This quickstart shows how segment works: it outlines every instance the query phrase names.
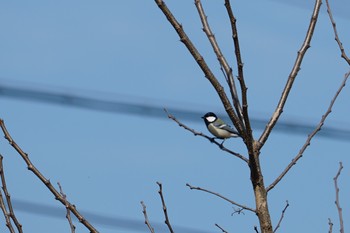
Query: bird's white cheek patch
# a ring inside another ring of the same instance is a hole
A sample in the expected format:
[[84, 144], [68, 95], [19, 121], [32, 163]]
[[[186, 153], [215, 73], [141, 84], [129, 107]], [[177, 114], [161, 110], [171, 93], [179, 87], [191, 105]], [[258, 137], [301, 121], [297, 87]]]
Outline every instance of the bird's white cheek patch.
[[217, 119], [215, 117], [211, 116], [207, 117], [206, 116], [207, 121], [209, 122], [213, 122]]

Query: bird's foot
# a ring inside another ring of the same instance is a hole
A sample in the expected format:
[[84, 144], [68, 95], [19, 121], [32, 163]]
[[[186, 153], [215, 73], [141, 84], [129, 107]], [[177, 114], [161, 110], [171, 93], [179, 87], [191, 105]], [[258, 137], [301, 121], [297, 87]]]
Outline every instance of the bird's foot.
[[220, 147], [221, 149], [225, 146], [223, 145], [226, 139], [225, 139], [221, 142]]

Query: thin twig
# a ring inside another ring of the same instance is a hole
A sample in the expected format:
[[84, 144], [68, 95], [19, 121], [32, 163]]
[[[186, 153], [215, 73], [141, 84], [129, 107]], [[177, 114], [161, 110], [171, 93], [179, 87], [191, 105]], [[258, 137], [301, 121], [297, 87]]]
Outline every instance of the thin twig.
[[165, 222], [168, 227], [168, 228], [170, 232], [170, 233], [174, 233], [174, 232], [170, 223], [167, 211], [167, 209], [164, 198], [162, 190], [162, 184], [159, 182], [155, 182], [157, 183], [159, 187], [159, 191], [158, 192], [161, 198], [163, 209], [164, 214], [165, 218]]
[[222, 227], [217, 224], [214, 225], [219, 228], [223, 233], [229, 233], [227, 231], [222, 228]]
[[61, 196], [59, 192], [51, 183], [34, 165], [29, 158], [28, 154], [23, 151], [12, 138], [6, 128], [3, 120], [1, 118], [0, 120], [0, 126], [3, 132], [5, 137], [8, 141], [11, 146], [15, 149], [25, 162], [27, 166], [28, 170], [29, 170], [34, 173], [34, 174], [50, 191], [54, 196], [56, 200], [57, 200], [62, 203], [65, 207], [68, 207], [71, 212], [76, 216], [80, 223], [82, 223], [86, 228], [90, 230], [90, 232], [98, 232], [91, 224], [91, 223], [86, 220], [80, 212], [76, 209], [75, 205], [71, 204], [68, 200], [66, 200]]
[[[248, 111], [247, 89], [244, 78], [243, 65], [240, 48], [238, 35], [238, 31], [236, 23], [236, 19], [235, 17], [229, 0], [225, 0], [225, 6], [230, 20], [232, 33], [233, 43], [234, 41], [235, 54], [238, 70], [238, 79], [240, 83], [242, 100], [243, 116], [244, 122], [248, 137], [251, 137], [251, 140], [253, 140], [251, 127], [248, 112]], [[248, 144], [250, 144], [249, 141]]]
[[254, 226], [254, 229], [256, 233], [259, 233], [257, 226]]
[[199, 52], [187, 35], [184, 30], [182, 26], [176, 19], [166, 5], [163, 0], [155, 0], [157, 5], [166, 17], [169, 22], [173, 27], [177, 33], [181, 41], [186, 47], [190, 53], [200, 67], [205, 76], [210, 82], [218, 94], [223, 105], [227, 113], [234, 125], [237, 129], [240, 134], [244, 135], [244, 128], [241, 126], [240, 121], [233, 108], [225, 92], [223, 86], [219, 82], [207, 64], [203, 57]]
[[236, 88], [232, 72], [232, 68], [230, 67], [217, 42], [215, 36], [212, 32], [208, 22], [207, 17], [204, 11], [202, 4], [200, 0], [195, 0], [195, 5], [197, 9], [203, 26], [203, 30], [207, 36], [209, 41], [210, 42], [214, 52], [216, 55], [221, 67], [222, 67], [225, 73], [225, 77], [229, 86], [233, 102], [235, 108], [241, 124], [243, 123], [242, 117], [243, 115]]
[[[15, 233], [15, 231], [13, 227], [11, 222], [10, 213], [7, 211], [5, 201], [1, 191], [0, 192], [0, 207], [2, 211], [6, 221], [6, 225], [11, 233]], [[4, 186], [6, 190], [6, 185], [4, 184], [5, 180], [4, 172], [3, 167], [3, 162], [2, 164], [3, 157], [4, 156], [0, 155], [0, 173], [2, 184], [3, 189], [4, 191]], [[5, 194], [5, 191], [4, 192]]]
[[242, 205], [227, 198], [218, 193], [199, 187], [196, 187], [191, 185], [187, 183], [186, 186], [187, 186], [192, 190], [197, 190], [209, 193], [221, 198], [221, 199], [225, 199], [224, 200], [243, 209], [248, 210], [252, 212], [256, 213], [256, 210], [253, 209], [244, 205]]
[[307, 31], [305, 39], [299, 51], [294, 65], [289, 76], [286, 84], [278, 104], [271, 118], [262, 134], [259, 139], [259, 144], [260, 144], [258, 149], [261, 149], [265, 143], [283, 111], [283, 109], [293, 85], [295, 78], [296, 78], [301, 67], [302, 62], [307, 50], [310, 46], [311, 39], [312, 39], [319, 13], [322, 2], [322, 0], [316, 0], [314, 8], [310, 22], [309, 27]]
[[286, 211], [289, 206], [288, 199], [286, 202], [286, 205], [282, 211], [282, 213], [277, 225], [276, 226], [273, 232], [276, 232], [278, 228], [279, 228], [282, 221], [284, 217], [284, 215]]
[[335, 189], [336, 195], [336, 199], [335, 204], [337, 208], [338, 212], [340, 227], [340, 233], [344, 233], [345, 232], [344, 227], [342, 211], [342, 209], [340, 205], [339, 194], [338, 179], [340, 175], [343, 168], [342, 162], [339, 162], [339, 168], [337, 173], [335, 177], [333, 178], [334, 182]]
[[344, 78], [341, 84], [333, 98], [327, 110], [323, 116], [322, 117], [319, 123], [312, 133], [309, 135], [306, 141], [302, 147], [299, 152], [293, 159], [285, 169], [276, 179], [276, 180], [271, 183], [267, 188], [267, 192], [274, 188], [278, 182], [282, 181], [281, 180], [288, 172], [297, 162], [303, 155], [304, 152], [310, 144], [312, 139], [321, 129], [325, 121], [332, 110], [332, 108], [337, 98], [344, 87], [348, 78], [350, 75], [350, 71], [344, 75]]
[[0, 190], [0, 207], [2, 211], [6, 221], [6, 225], [11, 233], [15, 233], [15, 231], [12, 225], [10, 217], [9, 217], [10, 215], [7, 210], [5, 204], [4, 198]]
[[248, 164], [249, 162], [249, 160], [247, 158], [240, 154], [235, 152], [228, 149], [220, 143], [215, 140], [215, 139], [195, 130], [190, 128], [178, 120], [165, 109], [164, 110], [167, 114], [168, 118], [173, 120], [174, 121], [181, 127], [191, 132], [196, 136], [200, 136], [205, 138], [209, 140], [210, 142], [215, 144], [216, 145], [222, 150], [227, 152], [239, 158]]
[[243, 213], [244, 209], [243, 208], [239, 208], [237, 209], [233, 207], [234, 211], [235, 212], [231, 213], [231, 217], [232, 216], [237, 213], [238, 215], [242, 214], [245, 215], [244, 211]]
[[338, 45], [341, 52], [341, 56], [350, 66], [350, 58], [346, 55], [345, 50], [342, 44], [342, 43], [339, 38], [336, 26], [336, 23], [333, 17], [329, 2], [330, 1], [326, 0], [327, 10], [330, 20], [332, 24], [333, 30], [335, 35], [335, 39]]
[[145, 220], [145, 224], [146, 224], [151, 233], [154, 233], [155, 232], [153, 227], [152, 227], [150, 223], [147, 215], [146, 206], [142, 200], [141, 202], [140, 202], [143, 208], [142, 212], [144, 215]]
[[329, 229], [328, 233], [332, 233], [333, 225], [333, 224], [330, 218], [328, 218], [328, 221]]
[[18, 220], [14, 212], [13, 206], [12, 205], [11, 196], [8, 191], [6, 183], [2, 159], [3, 161], [3, 157], [4, 156], [0, 155], [0, 160], [1, 170], [0, 175], [1, 173], [2, 188], [4, 192], [6, 199], [7, 204], [9, 211], [9, 215], [13, 221], [16, 227], [18, 232], [21, 233], [23, 232], [22, 227], [22, 226]]
[[[74, 233], [76, 228], [73, 223], [71, 218], [70, 211], [67, 205], [66, 207], [66, 217], [69, 223], [71, 230], [72, 233]], [[67, 200], [66, 195], [63, 191], [62, 187], [58, 181], [57, 183], [59, 187], [60, 193], [65, 200]]]

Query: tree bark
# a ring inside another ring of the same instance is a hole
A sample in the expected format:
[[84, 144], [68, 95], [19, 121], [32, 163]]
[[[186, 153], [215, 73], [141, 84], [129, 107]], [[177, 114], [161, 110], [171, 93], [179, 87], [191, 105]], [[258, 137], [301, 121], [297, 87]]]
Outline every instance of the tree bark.
[[256, 209], [256, 213], [258, 217], [260, 225], [261, 233], [273, 233], [272, 224], [270, 214], [268, 208], [267, 192], [264, 183], [264, 181], [260, 166], [258, 145], [260, 144], [255, 141], [252, 148], [249, 153], [249, 165], [251, 173], [251, 180], [254, 192], [255, 197]]

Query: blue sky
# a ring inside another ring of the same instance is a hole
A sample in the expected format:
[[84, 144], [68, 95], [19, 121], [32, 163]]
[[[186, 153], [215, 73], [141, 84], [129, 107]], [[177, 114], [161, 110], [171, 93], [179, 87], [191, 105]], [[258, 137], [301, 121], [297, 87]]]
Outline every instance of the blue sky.
[[[143, 222], [140, 201], [145, 201], [151, 223], [163, 225], [163, 215], [156, 182], [161, 181], [171, 221], [177, 232], [190, 232], [194, 229], [209, 232], [221, 232], [213, 225], [217, 223], [230, 232], [250, 232], [259, 222], [253, 213], [230, 216], [234, 209], [230, 204], [208, 194], [187, 189], [186, 183], [212, 190], [243, 204], [255, 207], [247, 166], [239, 160], [222, 152], [203, 138], [195, 137], [166, 118], [153, 118], [141, 115], [118, 114], [39, 102], [25, 101], [0, 95], [0, 115], [15, 140], [29, 155], [32, 161], [52, 183], [60, 182], [70, 201], [80, 209], [100, 232], [149, 232]], [[214, 111], [223, 114], [223, 109], [215, 92], [154, 2], [147, 1], [66, 1], [0, 2], [0, 85], [52, 91], [114, 101], [121, 101], [203, 112]], [[313, 4], [295, 0], [289, 4], [277, 1], [234, 1], [232, 5], [237, 17], [248, 92], [250, 115], [256, 118], [268, 120], [275, 108], [308, 26]], [[338, 226], [333, 180], [338, 168], [338, 162], [343, 160], [344, 168], [340, 181], [342, 206], [345, 220], [350, 218], [350, 209], [346, 197], [350, 195], [350, 186], [348, 182], [350, 162], [348, 154], [349, 140], [337, 140], [316, 136], [304, 156], [279, 185], [268, 194], [273, 224], [277, 222], [287, 199], [290, 204], [279, 232], [324, 232], [328, 230], [328, 217]], [[318, 123], [349, 67], [341, 58], [325, 8], [323, 4], [315, 35], [289, 98], [281, 120], [313, 125]], [[25, 232], [69, 232], [64, 210], [51, 194], [26, 168], [24, 163], [3, 138], [0, 142], [0, 152], [3, 156], [8, 187], [14, 201], [16, 212]], [[305, 141], [308, 133], [296, 135], [288, 132], [273, 132], [261, 154], [263, 171], [266, 185], [270, 184], [298, 152]], [[224, 81], [216, 59], [202, 30], [193, 1], [166, 1], [168, 5], [220, 80]], [[209, 21], [227, 59], [234, 66], [234, 59], [229, 21], [222, 1], [202, 1]], [[349, 90], [346, 86], [325, 125], [349, 130]], [[350, 7], [344, 0], [332, 4], [340, 35], [345, 47], [349, 49], [349, 17], [343, 12]], [[231, 139], [224, 144], [236, 152], [247, 154], [240, 139]], [[192, 128], [208, 133], [198, 114], [198, 121], [183, 121]], [[54, 208], [44, 210], [43, 215], [34, 214], [40, 207], [26, 207], [25, 202]], [[56, 209], [62, 209], [61, 217], [50, 216]], [[260, 137], [261, 129], [254, 126], [254, 137]], [[102, 216], [107, 222], [104, 226], [96, 215]], [[77, 231], [86, 232], [76, 221]], [[115, 224], [119, 220], [128, 227]], [[139, 222], [135, 224], [122, 220], [131, 220]], [[166, 230], [156, 227], [157, 233]], [[3, 223], [0, 229], [6, 230]]]

